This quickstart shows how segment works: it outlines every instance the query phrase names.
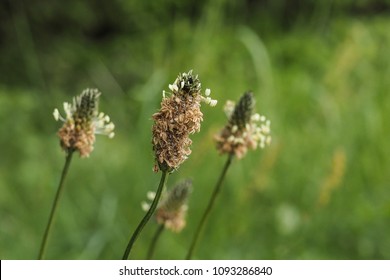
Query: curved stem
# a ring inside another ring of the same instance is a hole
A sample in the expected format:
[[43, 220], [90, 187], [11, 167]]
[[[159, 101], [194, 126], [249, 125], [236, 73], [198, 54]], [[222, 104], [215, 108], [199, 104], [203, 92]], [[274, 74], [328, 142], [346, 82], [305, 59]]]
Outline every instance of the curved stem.
[[210, 213], [214, 203], [220, 191], [223, 180], [230, 165], [233, 158], [233, 154], [229, 154], [229, 155], [215, 187], [211, 196], [209, 202], [205, 211], [197, 228], [189, 250], [186, 257], [187, 260], [191, 259], [198, 240], [199, 240], [200, 234]]
[[156, 208], [162, 192], [165, 182], [167, 173], [166, 171], [162, 171], [162, 175], [160, 181], [155, 197], [148, 211], [137, 227], [135, 231], [131, 237], [122, 258], [123, 260], [127, 260], [131, 251], [132, 248], [135, 242], [142, 230], [149, 220], [154, 212]]
[[67, 154], [65, 162], [59, 184], [53, 203], [49, 218], [44, 235], [42, 241], [38, 257], [39, 260], [42, 260], [44, 256], [48, 239], [53, 222], [56, 211], [57, 210], [58, 202], [60, 198], [63, 191], [63, 187], [64, 183], [71, 161], [74, 150], [69, 150]]
[[160, 224], [162, 225], [159, 225], [154, 235], [150, 246], [147, 254], [147, 258], [148, 260], [152, 259], [157, 242], [160, 236], [164, 229], [164, 224]]

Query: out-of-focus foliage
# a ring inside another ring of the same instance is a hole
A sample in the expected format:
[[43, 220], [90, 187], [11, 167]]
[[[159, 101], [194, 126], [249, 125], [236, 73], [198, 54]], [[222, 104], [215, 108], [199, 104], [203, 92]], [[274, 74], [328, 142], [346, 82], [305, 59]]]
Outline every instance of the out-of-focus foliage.
[[[225, 161], [215, 150], [213, 137], [226, 123], [222, 105], [229, 99], [235, 100], [249, 88], [255, 93], [257, 111], [271, 119], [273, 142], [268, 149], [249, 153], [243, 160], [233, 162], [216, 205], [194, 257], [201, 259], [390, 259], [390, 253], [390, 174], [389, 122], [390, 118], [390, 36], [389, 1], [286, 1], [232, 1], [226, 0], [186, 1], [9, 1], [0, 3], [0, 259], [33, 259], [37, 257], [39, 246], [64, 161], [56, 133], [59, 127], [52, 117], [52, 111], [88, 87], [97, 87], [103, 92], [100, 107], [116, 124], [116, 138], [98, 137], [94, 151], [88, 159], [73, 158], [52, 235], [48, 244], [47, 259], [120, 259], [130, 235], [144, 214], [140, 206], [147, 192], [156, 189], [160, 175], [152, 173], [153, 157], [151, 146], [151, 115], [158, 109], [162, 90], [174, 81], [178, 73], [192, 69], [199, 74], [204, 89], [211, 88], [213, 97], [220, 101], [216, 108], [205, 107], [201, 133], [194, 136], [191, 157], [168, 179], [168, 187], [185, 178], [193, 179], [193, 193], [189, 203], [187, 227], [179, 234], [164, 232], [156, 250], [156, 259], [183, 259], [194, 231]], [[157, 223], [151, 221], [134, 247], [134, 258], [144, 258]]]

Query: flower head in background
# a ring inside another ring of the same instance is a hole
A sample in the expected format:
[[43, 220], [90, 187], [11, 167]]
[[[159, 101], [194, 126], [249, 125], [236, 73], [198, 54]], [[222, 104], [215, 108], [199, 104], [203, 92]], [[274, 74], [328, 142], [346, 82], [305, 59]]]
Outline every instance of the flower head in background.
[[231, 101], [227, 102], [224, 109], [229, 119], [228, 123], [219, 134], [215, 136], [218, 151], [222, 154], [226, 153], [233, 154], [239, 158], [242, 158], [246, 153], [249, 148], [254, 150], [258, 147], [263, 148], [271, 143], [270, 128], [270, 121], [257, 113], [253, 114], [254, 100], [252, 92], [246, 92], [240, 99], [237, 104]]
[[171, 172], [178, 168], [188, 157], [191, 153], [190, 146], [192, 142], [188, 135], [199, 132], [203, 115], [200, 109], [202, 101], [211, 106], [215, 106], [217, 101], [210, 98], [210, 90], [206, 89], [204, 97], [201, 93], [201, 84], [197, 75], [193, 75], [192, 70], [187, 73], [180, 73], [174, 83], [169, 85], [170, 92], [163, 91], [163, 97], [160, 110], [152, 116], [154, 123], [152, 130], [152, 141], [156, 164], [154, 169], [157, 173], [158, 169], [164, 171]]
[[114, 124], [111, 122], [109, 117], [103, 113], [98, 111], [98, 106], [99, 96], [102, 94], [96, 89], [85, 89], [80, 95], [74, 98], [72, 104], [65, 102], [63, 105], [66, 116], [65, 117], [61, 116], [58, 109], [54, 110], [53, 115], [56, 120], [61, 120], [64, 124], [58, 131], [61, 147], [67, 152], [78, 151], [81, 157], [88, 157], [92, 151], [95, 140], [95, 134], [102, 134], [106, 135], [110, 138], [114, 137]]
[[[156, 219], [159, 224], [163, 224], [165, 228], [167, 228], [175, 232], [179, 232], [185, 227], [186, 223], [185, 219], [188, 208], [187, 202], [191, 191], [192, 183], [189, 179], [184, 181], [179, 183], [172, 188], [168, 193], [164, 193], [163, 197], [159, 203], [156, 210], [155, 215]], [[142, 205], [143, 210], [147, 211], [150, 206], [147, 202], [143, 202]], [[155, 194], [152, 192], [148, 192], [147, 196], [149, 200], [153, 200]]]

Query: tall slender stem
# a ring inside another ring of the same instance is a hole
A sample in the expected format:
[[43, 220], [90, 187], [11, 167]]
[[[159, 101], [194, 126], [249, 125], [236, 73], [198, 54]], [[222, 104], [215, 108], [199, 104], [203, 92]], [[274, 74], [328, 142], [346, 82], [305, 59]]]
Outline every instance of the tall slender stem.
[[142, 230], [149, 220], [154, 212], [156, 208], [160, 198], [165, 182], [167, 173], [166, 171], [162, 171], [162, 175], [160, 181], [155, 197], [149, 209], [137, 227], [135, 231], [131, 237], [122, 258], [123, 260], [127, 260], [131, 251], [132, 248], [135, 242]]
[[154, 235], [150, 246], [147, 254], [147, 258], [148, 260], [152, 259], [157, 242], [160, 236], [164, 229], [164, 224], [160, 224], [157, 229]]
[[206, 209], [197, 228], [193, 239], [189, 250], [186, 257], [187, 260], [191, 259], [195, 248], [200, 236], [200, 234], [210, 213], [216, 199], [220, 191], [222, 182], [223, 182], [224, 178], [233, 158], [233, 154], [229, 154], [229, 155], [222, 171], [213, 191]]
[[71, 161], [74, 150], [68, 150], [61, 176], [59, 184], [53, 203], [49, 218], [44, 235], [42, 241], [39, 252], [38, 259], [42, 260], [44, 256], [48, 239], [49, 237], [52, 226], [56, 211], [57, 211], [58, 203], [63, 191], [63, 187], [64, 183]]

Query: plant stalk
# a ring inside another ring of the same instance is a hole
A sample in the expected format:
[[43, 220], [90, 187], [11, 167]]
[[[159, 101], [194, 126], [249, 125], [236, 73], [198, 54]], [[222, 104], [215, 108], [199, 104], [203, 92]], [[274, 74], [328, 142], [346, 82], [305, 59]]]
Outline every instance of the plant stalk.
[[147, 259], [150, 260], [152, 259], [155, 249], [157, 242], [160, 236], [164, 229], [164, 224], [160, 224], [157, 229], [154, 235], [150, 246], [147, 255]]
[[130, 239], [123, 256], [122, 258], [123, 260], [127, 260], [134, 244], [140, 233], [151, 217], [155, 210], [159, 201], [165, 183], [167, 172], [168, 171], [162, 171], [162, 175], [160, 181], [155, 197], [149, 209], [137, 227]]
[[229, 154], [229, 155], [214, 189], [206, 209], [197, 228], [193, 239], [189, 250], [187, 254], [186, 259], [189, 260], [191, 259], [195, 248], [198, 241], [203, 228], [208, 217], [209, 216], [215, 201], [220, 191], [222, 183], [233, 158], [233, 154]]
[[49, 218], [44, 235], [42, 240], [38, 257], [39, 260], [42, 260], [44, 256], [47, 244], [48, 239], [50, 234], [56, 212], [58, 207], [58, 203], [62, 194], [63, 190], [64, 182], [68, 172], [74, 150], [68, 150], [66, 157], [64, 166], [62, 172], [59, 184], [53, 203]]

